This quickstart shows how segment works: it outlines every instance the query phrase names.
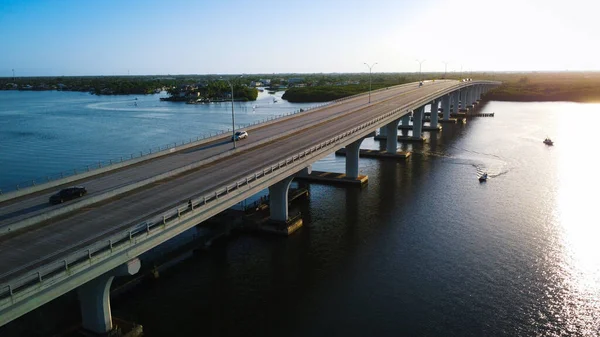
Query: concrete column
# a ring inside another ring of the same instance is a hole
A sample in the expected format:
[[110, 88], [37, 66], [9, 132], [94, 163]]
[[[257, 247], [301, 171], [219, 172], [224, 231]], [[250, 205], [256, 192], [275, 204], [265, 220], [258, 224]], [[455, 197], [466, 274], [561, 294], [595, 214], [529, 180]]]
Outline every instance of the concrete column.
[[379, 130], [379, 135], [382, 136], [387, 136], [386, 129], [385, 125], [383, 128], [382, 126]]
[[[364, 139], [360, 139], [346, 146], [346, 178], [356, 179], [358, 178], [359, 164], [359, 160], [360, 146], [363, 140]], [[397, 129], [395, 132], [391, 132], [387, 126], [381, 129], [386, 129], [386, 133], [387, 137], [386, 141], [388, 144], [391, 137], [397, 142]]]
[[[387, 129], [386, 150], [387, 153], [394, 153], [394, 155], [397, 151], [398, 131], [398, 127], [400, 120], [401, 119], [397, 119], [387, 124], [385, 127]], [[358, 174], [358, 169], [357, 172]]]
[[438, 125], [438, 115], [439, 103], [439, 99], [435, 99], [432, 103], [431, 108], [430, 127], [437, 127]]
[[453, 113], [458, 113], [459, 111], [461, 96], [461, 90], [457, 90], [455, 93], [454, 100], [454, 106]]
[[420, 138], [422, 135], [422, 123], [423, 119], [424, 107], [419, 107], [418, 109], [414, 110], [413, 115], [413, 137], [416, 138]]
[[274, 184], [269, 187], [270, 215], [272, 220], [286, 222], [288, 218], [288, 193], [289, 187], [293, 179], [293, 176], [290, 176], [279, 182]]
[[472, 88], [470, 87], [468, 87], [465, 94], [464, 107], [465, 109], [468, 108], [469, 105], [471, 105], [472, 99]]
[[126, 264], [100, 276], [78, 287], [78, 294], [82, 318], [82, 327], [86, 330], [98, 334], [105, 334], [111, 331], [113, 327], [112, 322], [110, 303], [110, 290], [111, 284], [115, 276], [128, 275], [133, 275], [137, 273], [141, 267], [141, 263], [139, 259], [135, 258]]
[[412, 113], [408, 113], [402, 117], [401, 118], [401, 125], [409, 125], [410, 119], [410, 114]]
[[110, 288], [114, 275], [104, 275], [92, 280], [78, 288], [78, 293], [82, 318], [82, 327], [86, 330], [99, 334], [103, 334], [111, 331], [113, 327], [112, 322], [110, 303]]
[[443, 120], [448, 121], [450, 117], [450, 109], [451, 95], [455, 95], [453, 94], [450, 94], [443, 96], [442, 100]]

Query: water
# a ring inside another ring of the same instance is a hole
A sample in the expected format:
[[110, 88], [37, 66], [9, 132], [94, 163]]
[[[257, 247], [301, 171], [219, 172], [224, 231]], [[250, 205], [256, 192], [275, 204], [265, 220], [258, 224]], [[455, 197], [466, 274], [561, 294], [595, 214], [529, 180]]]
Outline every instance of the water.
[[[138, 156], [174, 143], [188, 142], [200, 136], [213, 134], [232, 128], [231, 103], [223, 103], [191, 105], [178, 102], [163, 102], [158, 99], [167, 95], [158, 95], [96, 96], [87, 93], [46, 91], [42, 92], [20, 91], [0, 91], [0, 188], [4, 191], [15, 190], [15, 185], [30, 186], [33, 179], [37, 182], [46, 181], [46, 176], [55, 177], [62, 171], [72, 175], [74, 168], [80, 172], [88, 167], [96, 167], [101, 160], [105, 166], [110, 160], [117, 161]], [[263, 91], [255, 102], [235, 102], [234, 107], [237, 127], [270, 117], [287, 113], [317, 104], [292, 104], [281, 99], [282, 92], [271, 95]]]
[[[113, 301], [113, 315], [143, 324], [146, 336], [188, 335], [213, 336], [318, 336], [327, 335], [366, 336], [597, 336], [600, 329], [600, 222], [596, 217], [594, 192], [600, 184], [589, 172], [596, 172], [598, 161], [592, 148], [596, 137], [585, 126], [597, 116], [600, 105], [567, 103], [510, 103], [490, 102], [483, 111], [496, 113], [494, 118], [471, 119], [467, 125], [445, 125], [444, 130], [426, 144], [404, 146], [416, 154], [406, 163], [360, 159], [361, 173], [369, 175], [369, 184], [364, 190], [310, 184], [310, 199], [296, 206], [304, 215], [305, 227], [289, 238], [261, 235], [238, 235], [206, 252], [202, 252]], [[313, 169], [343, 172], [345, 159], [331, 156], [314, 165]], [[476, 176], [485, 170], [491, 176], [487, 183], [479, 183]], [[380, 142], [366, 139], [362, 148], [379, 148]], [[115, 128], [129, 127], [123, 120], [113, 119]], [[556, 144], [550, 148], [541, 142], [548, 135]], [[129, 135], [142, 143], [142, 135]]]

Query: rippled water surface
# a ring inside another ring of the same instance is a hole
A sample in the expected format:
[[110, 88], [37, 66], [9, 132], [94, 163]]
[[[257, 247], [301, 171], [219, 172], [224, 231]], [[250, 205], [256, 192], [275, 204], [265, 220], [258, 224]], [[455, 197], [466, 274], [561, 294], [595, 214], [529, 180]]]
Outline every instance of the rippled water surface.
[[[2, 155], [0, 169], [0, 190], [14, 190], [16, 184], [28, 187], [33, 179], [37, 182], [45, 181], [47, 176], [56, 177], [58, 173], [72, 174], [74, 168], [79, 171], [102, 164], [138, 156], [174, 143], [188, 142], [198, 137], [211, 135], [232, 128], [231, 103], [223, 103], [191, 105], [178, 102], [163, 102], [158, 99], [167, 95], [94, 96], [87, 93], [46, 91], [42, 92], [14, 91], [0, 91], [0, 151]], [[236, 126], [240, 126], [316, 104], [290, 104], [280, 98], [280, 92], [274, 95], [260, 93], [257, 102], [235, 102]]]
[[[310, 184], [310, 199], [293, 207], [303, 212], [305, 227], [289, 238], [258, 235], [238, 235], [162, 273], [159, 279], [145, 283], [113, 302], [113, 315], [141, 323], [147, 336], [189, 335], [214, 336], [598, 336], [600, 329], [600, 221], [597, 217], [597, 194], [600, 184], [594, 176], [599, 162], [594, 151], [596, 138], [589, 126], [600, 113], [600, 105], [567, 103], [524, 103], [490, 102], [483, 111], [496, 113], [494, 118], [470, 119], [467, 125], [447, 125], [424, 145], [402, 145], [415, 153], [407, 162], [360, 159], [361, 173], [369, 175], [368, 187], [361, 189]], [[48, 152], [62, 152], [67, 138], [73, 151], [82, 151], [89, 160], [117, 155], [121, 152], [101, 152], [106, 133], [127, 134], [137, 148], [167, 140], [164, 135], [186, 130], [191, 134], [195, 126], [176, 122], [181, 116], [193, 113], [195, 106], [162, 107], [125, 117], [102, 107], [126, 104], [117, 99], [85, 104], [91, 109], [66, 115], [47, 108], [43, 118], [63, 120], [65, 125], [81, 124], [88, 131], [65, 135], [33, 118], [21, 121], [36, 126], [28, 129], [13, 127], [23, 113], [2, 108], [2, 144], [42, 143]], [[343, 172], [344, 158], [331, 156], [314, 165], [313, 169]], [[379, 141], [365, 140], [362, 148], [379, 148]], [[478, 183], [477, 176], [485, 171], [491, 176], [487, 183]], [[71, 93], [74, 106], [89, 98]], [[556, 144], [551, 148], [541, 142], [548, 135]], [[198, 119], [197, 124], [211, 125], [210, 116]], [[172, 116], [170, 123], [157, 122], [166, 115]], [[85, 133], [91, 139], [84, 142], [78, 135]], [[227, 106], [215, 113], [227, 114]]]

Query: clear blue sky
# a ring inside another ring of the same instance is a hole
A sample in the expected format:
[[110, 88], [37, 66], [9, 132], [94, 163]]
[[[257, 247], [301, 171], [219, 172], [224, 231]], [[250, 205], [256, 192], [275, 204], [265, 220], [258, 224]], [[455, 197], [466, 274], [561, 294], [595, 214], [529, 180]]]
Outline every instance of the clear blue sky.
[[364, 63], [378, 62], [373, 72], [405, 72], [418, 70], [416, 59], [425, 59], [422, 71], [444, 71], [444, 62], [448, 62], [448, 71], [491, 70], [600, 70], [600, 26], [595, 16], [599, 6], [594, 1], [510, 0], [495, 2], [472, 0], [373, 0], [369, 1], [347, 0], [291, 0], [153, 1], [86, 1], [0, 0], [0, 76], [12, 76], [12, 69], [20, 76], [158, 74], [363, 72], [368, 70]]

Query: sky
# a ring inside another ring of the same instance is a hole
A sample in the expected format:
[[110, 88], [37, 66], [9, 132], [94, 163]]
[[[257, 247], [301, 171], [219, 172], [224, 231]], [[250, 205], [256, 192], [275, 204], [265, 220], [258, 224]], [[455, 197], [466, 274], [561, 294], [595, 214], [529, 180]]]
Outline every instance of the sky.
[[600, 70], [600, 21], [597, 17], [600, 2], [592, 0], [505, 0], [501, 1], [479, 0], [303, 0], [213, 0], [75, 1], [63, 0], [0, 0], [0, 76], [25, 76], [134, 75], [168, 74], [238, 74], [368, 72], [367, 64], [377, 63], [372, 72], [414, 72], [419, 70], [418, 60], [424, 60], [421, 71], [489, 71]]

